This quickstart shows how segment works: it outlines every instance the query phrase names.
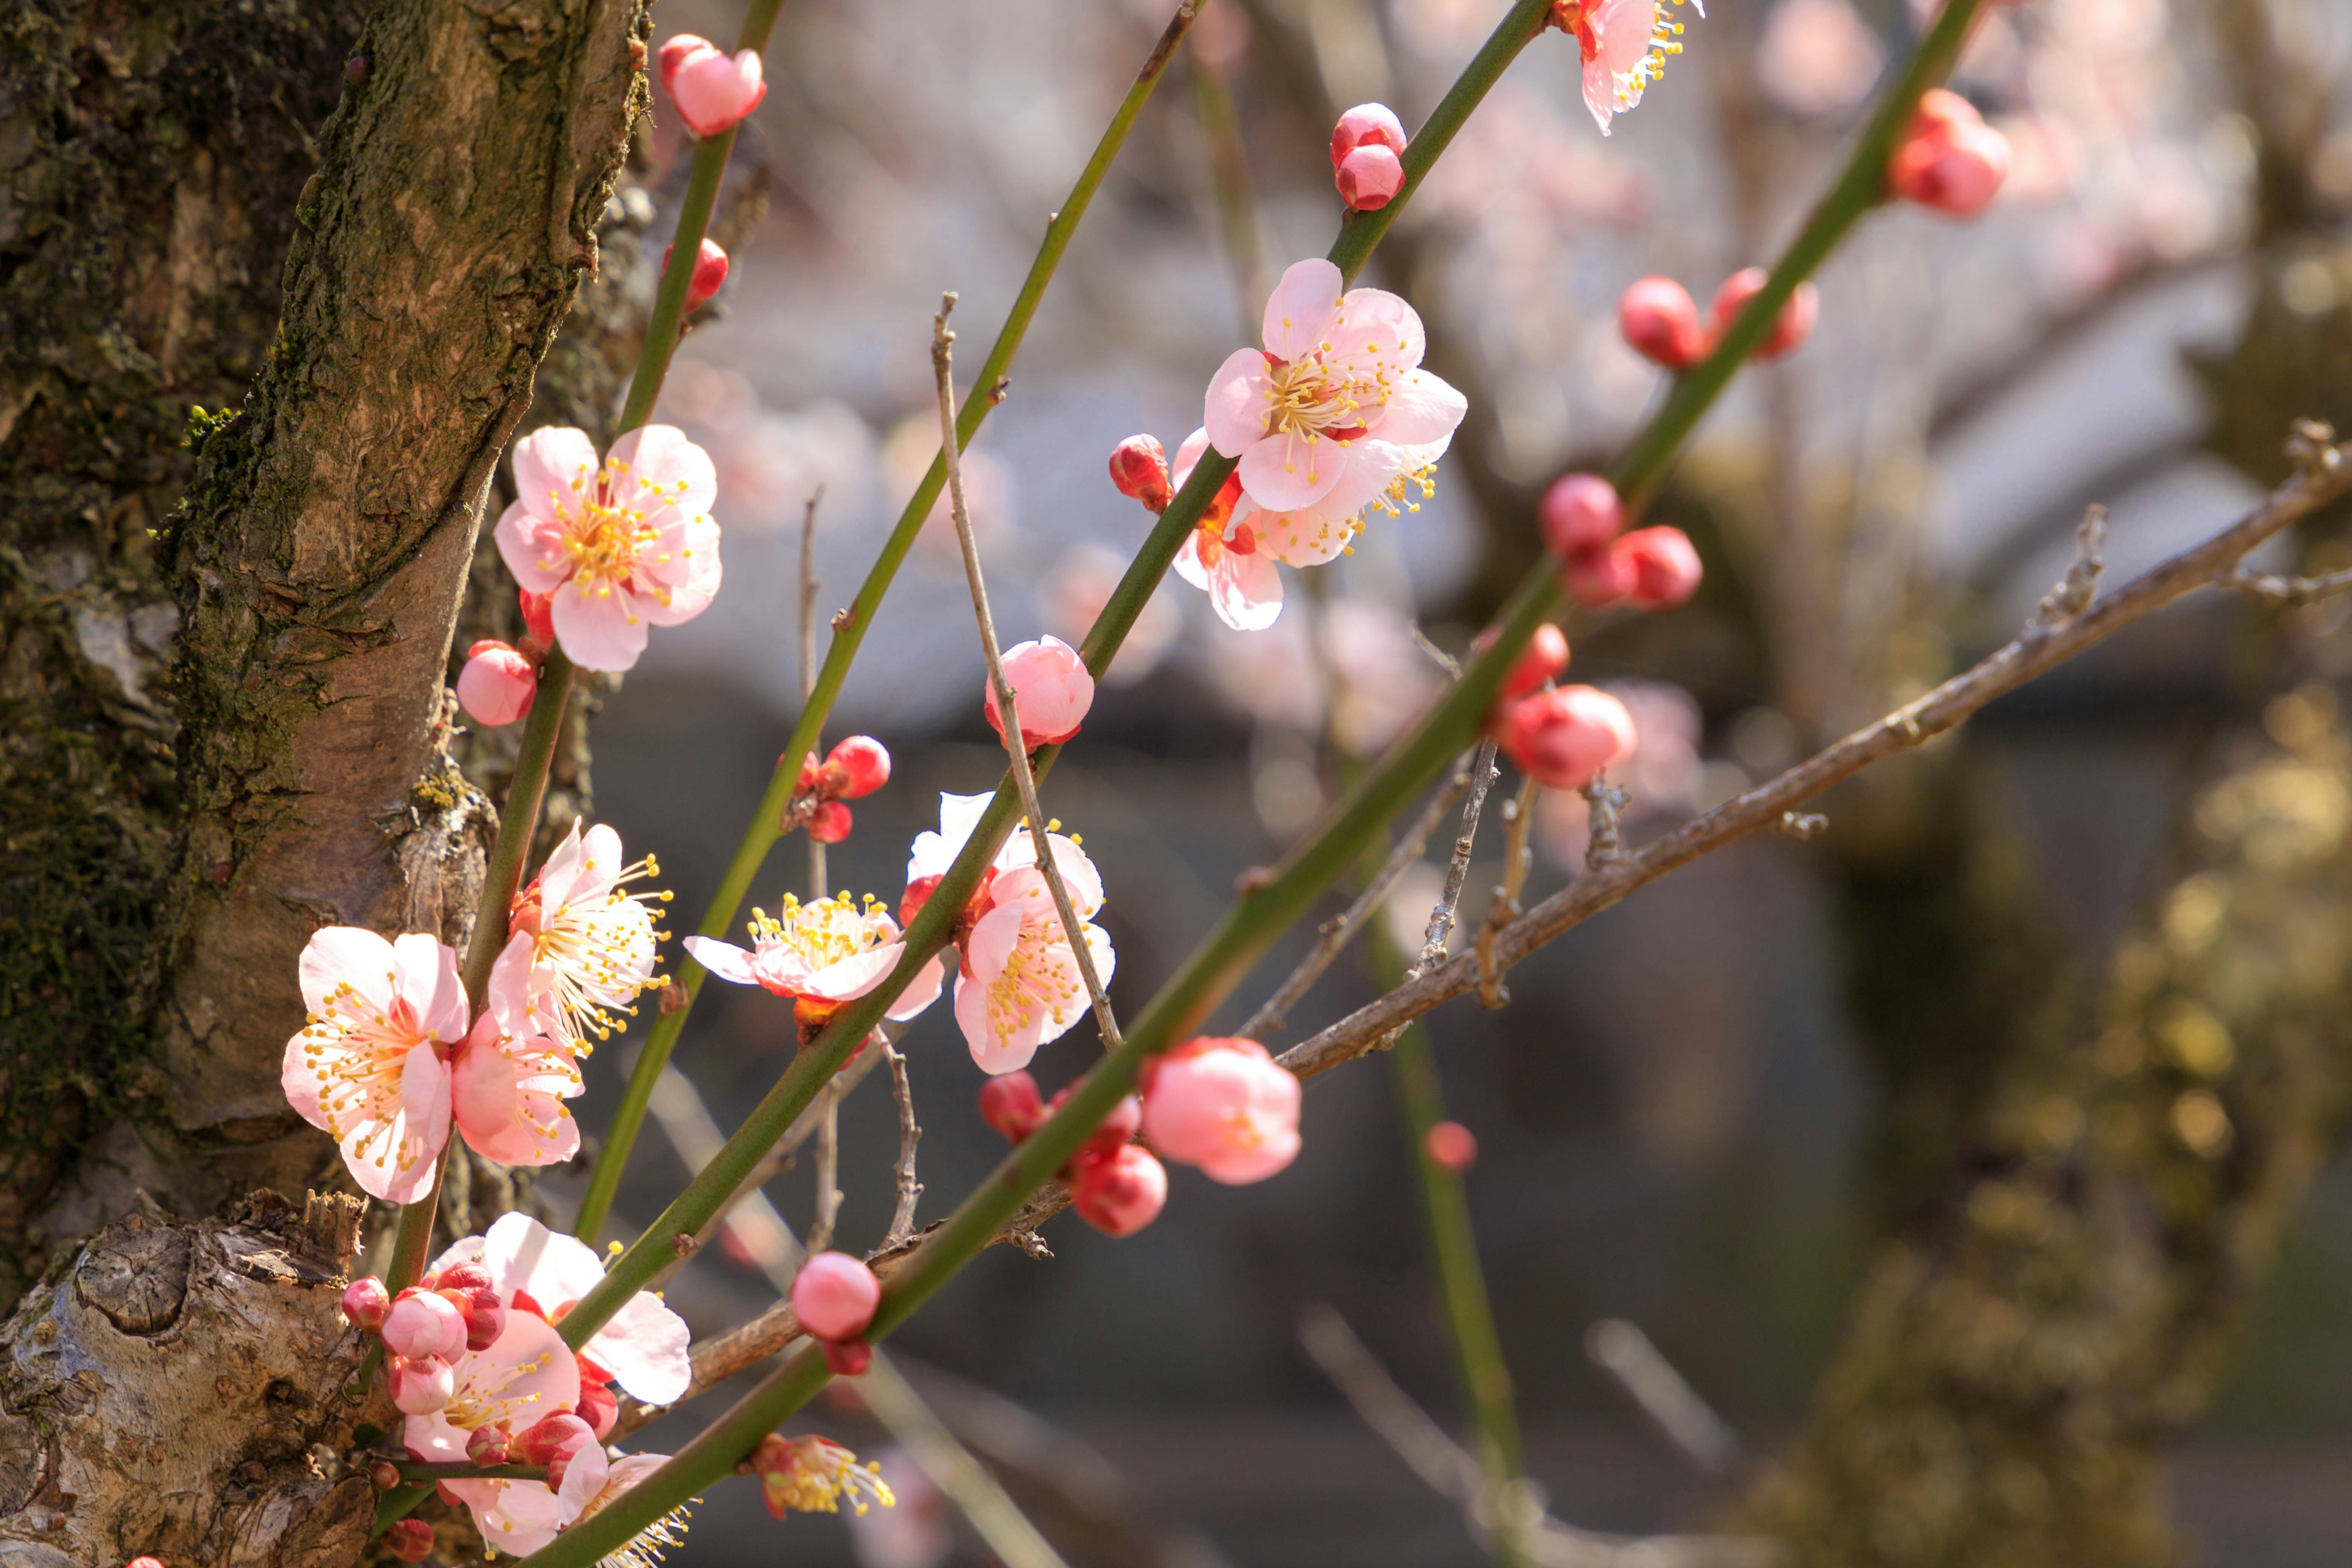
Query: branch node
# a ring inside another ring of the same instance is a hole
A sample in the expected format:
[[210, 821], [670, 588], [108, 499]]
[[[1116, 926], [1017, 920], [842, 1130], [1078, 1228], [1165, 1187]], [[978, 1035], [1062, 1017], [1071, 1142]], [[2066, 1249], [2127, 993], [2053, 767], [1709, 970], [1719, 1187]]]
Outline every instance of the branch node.
[[1801, 840], [1808, 840], [1825, 830], [1829, 825], [1827, 817], [1821, 814], [1791, 810], [1783, 812], [1774, 824], [1774, 829], [1782, 835]]
[[1619, 828], [1619, 814], [1630, 801], [1629, 792], [1609, 785], [1603, 773], [1597, 773], [1580, 793], [1588, 805], [1588, 845], [1584, 861], [1589, 871], [1599, 871], [1623, 855]]
[[2027, 628], [2028, 633], [2051, 630], [2084, 611], [2095, 596], [2097, 580], [2104, 564], [2104, 549], [2107, 529], [2107, 513], [2105, 506], [2095, 503], [2089, 506], [2077, 530], [2076, 555], [2062, 579], [2044, 595]]

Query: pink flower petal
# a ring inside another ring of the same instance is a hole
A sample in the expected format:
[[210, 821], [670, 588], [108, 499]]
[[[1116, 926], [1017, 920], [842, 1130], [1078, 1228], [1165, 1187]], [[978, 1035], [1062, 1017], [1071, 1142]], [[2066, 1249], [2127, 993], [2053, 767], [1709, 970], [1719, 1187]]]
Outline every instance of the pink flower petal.
[[640, 498], [655, 498], [690, 515], [708, 512], [717, 499], [717, 472], [710, 456], [674, 425], [649, 425], [621, 437], [611, 448], [610, 458], [618, 469], [614, 500], [624, 507], [644, 504]]
[[882, 982], [896, 966], [905, 949], [903, 942], [891, 942], [842, 958], [814, 972], [806, 981], [806, 994], [835, 1002], [848, 1001], [866, 994]]
[[494, 962], [488, 987], [487, 1010], [492, 1020], [508, 1034], [518, 1035], [529, 1032], [535, 941], [529, 931], [515, 931]]
[[697, 934], [686, 937], [682, 944], [690, 956], [716, 977], [740, 984], [760, 984], [752, 970], [752, 955], [742, 948]]
[[1381, 413], [1369, 423], [1372, 432], [1381, 441], [1411, 446], [1449, 439], [1466, 414], [1466, 400], [1459, 391], [1429, 372], [1415, 370], [1402, 377]]
[[572, 571], [571, 561], [559, 550], [552, 550], [541, 542], [541, 516], [520, 500], [505, 510], [496, 526], [494, 536], [502, 560], [521, 586], [533, 593], [549, 593], [568, 579]]
[[1212, 575], [1210, 594], [1213, 607], [1222, 621], [1240, 631], [1264, 630], [1278, 620], [1283, 600], [1283, 589], [1277, 567], [1271, 556], [1262, 551], [1245, 556], [1227, 554]]
[[895, 1022], [903, 1022], [919, 1015], [936, 1001], [943, 984], [944, 970], [940, 956], [934, 954], [886, 1012], [886, 1017]]
[[569, 506], [575, 497], [592, 493], [599, 464], [595, 447], [584, 432], [575, 427], [551, 426], [534, 430], [516, 442], [512, 456], [518, 505], [528, 508], [538, 517], [554, 517], [559, 500]]
[[616, 673], [631, 668], [644, 650], [648, 637], [648, 623], [637, 612], [633, 596], [625, 589], [586, 592], [567, 588], [554, 595], [552, 607], [553, 625], [563, 650], [583, 668]]
[[[1211, 379], [1204, 400], [1204, 435], [1223, 456], [1238, 457], [1265, 436], [1267, 407], [1265, 360], [1260, 352], [1244, 349], [1231, 353]], [[1189, 440], [1180, 451], [1171, 478], [1180, 487], [1199, 458]]]
[[630, 1394], [649, 1405], [666, 1405], [682, 1396], [690, 1384], [689, 1332], [685, 1321], [650, 1292], [641, 1291], [631, 1297], [583, 1348], [588, 1355], [613, 1373], [615, 1382]]
[[1204, 426], [1197, 429], [1181, 444], [1171, 463], [1171, 481], [1180, 489], [1186, 481], [1201, 458], [1210, 449], [1210, 434]]
[[499, 1035], [496, 1018], [486, 1018], [452, 1069], [451, 1087], [457, 1126], [469, 1147], [488, 1159], [511, 1166], [541, 1166], [568, 1160], [578, 1152], [580, 1131], [562, 1101], [584, 1091], [568, 1052], [545, 1036], [509, 1040]]
[[1334, 346], [1328, 362], [1338, 366], [1366, 371], [1387, 370], [1393, 374], [1411, 371], [1419, 365], [1426, 352], [1426, 332], [1418, 313], [1403, 297], [1384, 289], [1360, 287], [1346, 295], [1329, 337]]
[[723, 574], [719, 552], [720, 531], [717, 523], [705, 516], [689, 520], [681, 530], [677, 573], [667, 590], [669, 603], [665, 605], [649, 594], [638, 596], [639, 612], [652, 624], [665, 626], [680, 625], [698, 616], [711, 603], [722, 583]]
[[1328, 335], [1329, 319], [1339, 305], [1345, 287], [1339, 268], [1328, 260], [1318, 258], [1300, 261], [1288, 268], [1267, 300], [1262, 324], [1262, 342], [1265, 351], [1286, 361], [1295, 362], [1312, 353]]
[[414, 1010], [428, 1036], [446, 1042], [454, 1042], [465, 1037], [469, 1009], [454, 950], [426, 933], [406, 933], [394, 942], [396, 995]]
[[1285, 510], [1306, 507], [1321, 500], [1344, 478], [1350, 452], [1334, 441], [1290, 431], [1258, 441], [1241, 455], [1238, 470], [1244, 491], [1257, 505]]
[[388, 1011], [395, 996], [397, 965], [392, 944], [374, 932], [355, 927], [326, 927], [311, 934], [299, 959], [299, 987], [310, 1012], [326, 1013], [330, 995], [340, 984], [349, 984], [372, 1008]]
[[1000, 1039], [992, 1036], [989, 1025], [986, 986], [960, 975], [956, 986], [954, 1012], [975, 1063], [986, 1073], [994, 1076], [1020, 1070], [1030, 1065], [1041, 1042], [1035, 1038], [1013, 1037]]

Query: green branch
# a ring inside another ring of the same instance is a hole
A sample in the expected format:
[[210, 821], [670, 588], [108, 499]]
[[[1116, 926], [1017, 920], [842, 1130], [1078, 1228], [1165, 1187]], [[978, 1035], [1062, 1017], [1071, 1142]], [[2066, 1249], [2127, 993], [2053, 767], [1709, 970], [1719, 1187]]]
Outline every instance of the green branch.
[[[814, 749], [849, 668], [892, 581], [939, 498], [945, 478], [943, 451], [930, 465], [847, 609], [838, 617], [823, 667], [776, 767], [697, 931], [707, 938], [728, 938], [756, 875], [782, 832], [803, 757]], [[1002, 396], [998, 384], [1005, 378], [1060, 261], [1118, 153], [1197, 14], [1199, 0], [1187, 0], [1171, 19], [1114, 115], [1047, 232], [957, 422], [959, 449], [968, 447]], [[697, 965], [675, 980], [675, 1005], [655, 1020], [607, 1134], [573, 1225], [575, 1234], [593, 1246], [609, 1215], [610, 1205], [658, 1079], [706, 976]]]

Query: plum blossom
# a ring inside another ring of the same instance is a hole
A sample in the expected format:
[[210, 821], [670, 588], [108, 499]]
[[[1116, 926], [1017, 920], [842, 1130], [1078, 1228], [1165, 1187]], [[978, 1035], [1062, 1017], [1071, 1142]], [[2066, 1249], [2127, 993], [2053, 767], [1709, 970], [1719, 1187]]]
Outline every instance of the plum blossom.
[[753, 1472], [761, 1478], [764, 1503], [772, 1516], [781, 1519], [787, 1511], [839, 1512], [842, 1500], [846, 1499], [855, 1513], [863, 1516], [871, 1506], [894, 1507], [897, 1500], [875, 1464], [860, 1466], [852, 1451], [830, 1439], [809, 1434], [789, 1438], [772, 1432], [761, 1438], [751, 1460]]
[[572, 1159], [580, 1147], [580, 1129], [562, 1102], [585, 1091], [571, 1044], [546, 1035], [507, 1036], [496, 1016], [485, 1012], [453, 1062], [451, 1088], [457, 1126], [467, 1145], [488, 1159], [510, 1166], [541, 1166]]
[[[1238, 630], [1262, 630], [1279, 617], [1284, 590], [1272, 555], [1262, 549], [1254, 526], [1234, 517], [1248, 506], [1238, 473], [1228, 477], [1179, 550], [1173, 567], [1181, 578], [1208, 593], [1218, 618]], [[1173, 479], [1181, 489], [1209, 446], [1208, 432], [1199, 429], [1180, 447]]]
[[698, 138], [708, 138], [731, 130], [762, 100], [767, 90], [759, 51], [746, 47], [730, 56], [709, 42], [693, 35], [677, 35], [665, 43], [658, 54], [658, 72], [691, 132]]
[[[1058, 638], [1048, 635], [1003, 650], [1000, 659], [1007, 681], [1013, 689], [1024, 745], [1032, 751], [1041, 744], [1061, 744], [1077, 733], [1094, 698], [1095, 680], [1077, 650]], [[1003, 734], [1003, 722], [993, 682], [983, 682], [983, 711], [992, 729]]]
[[494, 532], [502, 558], [526, 592], [552, 595], [551, 619], [558, 642], [574, 663], [592, 670], [620, 671], [632, 668], [646, 645], [648, 625], [677, 626], [707, 609], [720, 584], [719, 529], [708, 512], [717, 495], [716, 470], [709, 455], [674, 426], [656, 424], [621, 437], [601, 466], [588, 436], [574, 427], [542, 427], [519, 441], [512, 454], [518, 498], [501, 517]]
[[1206, 395], [1204, 426], [1220, 454], [1238, 459], [1241, 483], [1256, 506], [1276, 513], [1301, 511], [1344, 489], [1346, 511], [1359, 510], [1401, 478], [1406, 468], [1398, 449], [1445, 443], [1467, 410], [1458, 391], [1419, 366], [1427, 344], [1419, 315], [1399, 296], [1376, 289], [1346, 289], [1339, 268], [1327, 259], [1312, 258], [1291, 265], [1269, 298], [1262, 324], [1263, 351], [1237, 350], [1214, 374]]
[[[479, 1267], [513, 1319], [559, 1322], [575, 1303], [604, 1279], [604, 1266], [596, 1251], [576, 1238], [553, 1232], [530, 1215], [510, 1213], [496, 1221], [485, 1235], [460, 1239], [433, 1263], [435, 1276], [466, 1264]], [[638, 1291], [582, 1348], [580, 1375], [598, 1384], [610, 1381], [646, 1405], [667, 1405], [682, 1395], [690, 1383], [688, 1326], [652, 1292]], [[578, 1405], [575, 1397], [549, 1403], [539, 1414]]]
[[[961, 955], [954, 995], [955, 1015], [976, 1063], [992, 1075], [1025, 1068], [1038, 1047], [1066, 1033], [1088, 1008], [1083, 979], [1044, 873], [1037, 868], [1034, 844], [1025, 826], [1011, 836], [956, 926]], [[941, 830], [918, 835], [909, 858], [908, 907], [919, 906], [954, 861], [993, 796], [941, 795]], [[1047, 824], [1053, 859], [1082, 927], [1097, 978], [1108, 984], [1116, 958], [1108, 933], [1089, 922], [1105, 902], [1102, 879], [1076, 839], [1053, 831]]]
[[[594, 1516], [669, 1461], [668, 1455], [642, 1453], [610, 1458], [603, 1448], [592, 1443], [577, 1450], [563, 1474], [558, 1501], [564, 1512], [566, 1527]], [[664, 1549], [682, 1544], [686, 1525], [686, 1510], [681, 1506], [659, 1516], [626, 1542], [602, 1557], [599, 1568], [656, 1568]]]
[[[1681, 52], [1682, 25], [1666, 19], [1660, 0], [1553, 0], [1549, 22], [1577, 37], [1582, 57], [1582, 97], [1604, 136], [1610, 133], [1612, 116], [1637, 107], [1647, 86], [1662, 76], [1665, 58]], [[1703, 3], [1694, 0], [1695, 8], [1704, 17]]]
[[589, 1035], [607, 1039], [640, 992], [661, 984], [653, 974], [659, 938], [653, 904], [668, 900], [668, 892], [623, 892], [627, 884], [659, 873], [653, 858], [627, 864], [617, 832], [603, 824], [583, 832], [577, 823], [512, 904], [509, 939], [492, 967], [488, 1009], [511, 1037], [551, 1036], [585, 1053]]
[[1276, 1064], [1260, 1043], [1244, 1038], [1198, 1037], [1147, 1064], [1142, 1080], [1142, 1131], [1153, 1148], [1164, 1157], [1196, 1166], [1215, 1181], [1242, 1185], [1265, 1179], [1289, 1165], [1300, 1148], [1297, 1122], [1301, 1094], [1298, 1079]]
[[394, 1204], [414, 1201], [431, 1184], [451, 1120], [450, 1069], [442, 1048], [465, 1037], [468, 1008], [455, 952], [427, 934], [409, 933], [391, 942], [371, 931], [331, 926], [313, 933], [299, 956], [299, 982], [310, 1021], [288, 1042], [282, 1063], [281, 1085], [295, 1111], [335, 1139], [354, 1181], [370, 1195]]
[[[413, 1457], [424, 1462], [467, 1462], [468, 1441], [473, 1432], [488, 1426], [521, 1432], [550, 1414], [575, 1406], [580, 1397], [581, 1375], [577, 1359], [551, 1323], [532, 1312], [510, 1312], [499, 1337], [487, 1350], [466, 1352], [452, 1363], [453, 1385], [450, 1396], [437, 1410], [406, 1416], [402, 1443]], [[449, 1482], [450, 1489], [467, 1503], [486, 1540], [502, 1551], [524, 1555], [551, 1541], [562, 1520], [557, 1497], [539, 1482], [484, 1479]]]
[[[804, 904], [788, 893], [775, 916], [756, 908], [747, 928], [754, 945], [749, 950], [698, 935], [686, 938], [686, 950], [713, 975], [734, 984], [756, 985], [793, 1001], [795, 1015], [805, 1026], [820, 1026], [837, 1006], [871, 992], [893, 972], [906, 950], [898, 925], [870, 895], [861, 910], [846, 892]], [[920, 971], [885, 1015], [895, 1021], [912, 1018], [935, 1001], [942, 982], [942, 968], [936, 957]]]

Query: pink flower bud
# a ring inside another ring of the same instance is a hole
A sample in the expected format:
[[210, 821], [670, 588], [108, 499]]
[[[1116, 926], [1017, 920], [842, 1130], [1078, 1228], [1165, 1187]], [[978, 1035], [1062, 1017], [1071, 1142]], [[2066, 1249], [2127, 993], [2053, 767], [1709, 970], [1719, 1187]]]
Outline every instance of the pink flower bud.
[[394, 1354], [389, 1362], [388, 1378], [393, 1404], [405, 1415], [427, 1415], [446, 1407], [455, 1393], [454, 1372], [448, 1362], [436, 1354], [413, 1358]]
[[[1094, 696], [1095, 680], [1077, 652], [1058, 638], [1049, 636], [1003, 650], [1003, 672], [1014, 693], [1024, 748], [1065, 742], [1078, 732]], [[984, 686], [984, 710], [992, 729], [1002, 735], [1003, 728], [992, 683]]]
[[[706, 237], [700, 243], [696, 265], [689, 279], [684, 308], [690, 312], [708, 303], [717, 293], [728, 276], [730, 266], [728, 254], [715, 242]], [[666, 273], [675, 247], [674, 244], [665, 247], [662, 266]]]
[[1114, 1238], [1129, 1236], [1151, 1223], [1164, 1208], [1168, 1188], [1167, 1173], [1161, 1163], [1144, 1148], [1129, 1143], [1108, 1158], [1089, 1163], [1080, 1170], [1072, 1191], [1073, 1205], [1086, 1222]]
[[132, 1559], [125, 1564], [125, 1568], [165, 1568], [165, 1564], [154, 1557], [142, 1555]]
[[1350, 211], [1369, 211], [1384, 207], [1402, 187], [1406, 176], [1397, 153], [1383, 144], [1367, 142], [1355, 148], [1339, 163], [1335, 174], [1335, 185]]
[[530, 661], [508, 644], [488, 639], [472, 644], [467, 661], [456, 684], [460, 705], [477, 722], [492, 727], [507, 725], [524, 716], [533, 702], [538, 676]]
[[1109, 474], [1119, 493], [1138, 500], [1155, 514], [1163, 511], [1172, 499], [1172, 487], [1163, 447], [1150, 434], [1129, 437], [1114, 448], [1109, 459]]
[[557, 643], [552, 620], [552, 594], [534, 594], [527, 590], [519, 590], [520, 607], [530, 638], [543, 649], [551, 649]]
[[1460, 1122], [1446, 1121], [1433, 1125], [1424, 1138], [1424, 1150], [1433, 1163], [1457, 1175], [1466, 1172], [1475, 1163], [1477, 1153], [1477, 1144], [1475, 1135]]
[[1570, 652], [1567, 638], [1556, 625], [1546, 623], [1538, 626], [1505, 677], [1497, 694], [1497, 701], [1507, 701], [1541, 688], [1570, 667]]
[[570, 1466], [576, 1457], [590, 1450], [593, 1445], [578, 1445], [561, 1451], [548, 1461], [545, 1485], [551, 1490], [560, 1492]]
[[487, 1425], [473, 1430], [467, 1436], [466, 1451], [469, 1463], [486, 1468], [509, 1463], [512, 1445], [510, 1435], [503, 1426]]
[[1352, 152], [1365, 145], [1381, 145], [1399, 156], [1406, 149], [1408, 139], [1403, 126], [1394, 112], [1381, 103], [1364, 103], [1348, 110], [1338, 119], [1330, 142], [1330, 158], [1336, 172]]
[[1553, 482], [1539, 505], [1539, 526], [1548, 550], [1563, 562], [1605, 547], [1623, 526], [1623, 511], [1620, 498], [1609, 480], [1593, 473], [1572, 473]]
[[493, 1282], [488, 1269], [478, 1263], [460, 1263], [434, 1274], [427, 1274], [419, 1282], [423, 1288], [438, 1291], [455, 1290], [464, 1292], [493, 1289]]
[[1026, 1140], [1046, 1118], [1036, 1082], [1029, 1073], [1018, 1070], [988, 1079], [979, 1093], [979, 1109], [984, 1121], [1015, 1145]]
[[665, 42], [657, 53], [657, 74], [665, 90], [673, 90], [673, 80], [679, 67], [687, 58], [699, 51], [715, 49], [715, 46], [698, 36], [686, 34], [676, 36]]
[[1889, 185], [1896, 196], [1954, 216], [1973, 216], [1990, 204], [2005, 179], [2011, 157], [2006, 137], [1983, 122], [1971, 104], [1947, 89], [1936, 89], [1923, 96], [1917, 113], [1888, 162]]
[[841, 842], [850, 835], [853, 826], [853, 816], [848, 807], [836, 801], [826, 801], [817, 807], [806, 826], [808, 836], [817, 843], [829, 845]]
[[495, 1343], [504, 1330], [508, 1309], [495, 1291], [486, 1287], [454, 1290], [445, 1287], [436, 1291], [457, 1306], [466, 1324], [467, 1351], [478, 1352], [486, 1350]]
[[732, 130], [762, 101], [766, 91], [759, 52], [746, 48], [732, 57], [699, 39], [701, 47], [682, 51], [673, 64], [665, 51], [666, 83], [684, 121], [696, 138], [709, 138]]
[[828, 785], [840, 781], [830, 792], [844, 799], [859, 799], [881, 788], [890, 777], [891, 761], [887, 751], [872, 737], [859, 735], [845, 739], [829, 752], [824, 769]]
[[1561, 580], [1568, 594], [1577, 603], [1590, 608], [1602, 608], [1620, 602], [1633, 591], [1633, 580], [1631, 560], [1609, 548], [1589, 551], [1570, 559], [1563, 568]]
[[530, 1465], [548, 1465], [557, 1457], [595, 1440], [593, 1431], [584, 1420], [569, 1411], [559, 1411], [544, 1417], [515, 1436], [509, 1445], [513, 1462]]
[[1301, 1089], [1297, 1079], [1274, 1062], [1261, 1044], [1243, 1038], [1196, 1037], [1148, 1065], [1143, 1090], [1143, 1131], [1159, 1155], [1195, 1166], [1221, 1184], [1240, 1184], [1265, 1179], [1289, 1165], [1301, 1146], [1297, 1125]]
[[413, 1518], [398, 1520], [385, 1529], [383, 1538], [384, 1549], [400, 1561], [421, 1563], [429, 1557], [434, 1548], [435, 1537], [432, 1527], [424, 1521]]
[[464, 1317], [453, 1303], [435, 1292], [414, 1287], [400, 1291], [389, 1307], [381, 1331], [387, 1349], [395, 1356], [455, 1358], [466, 1351], [467, 1331]]
[[[1141, 1129], [1141, 1100], [1131, 1094], [1118, 1102], [1088, 1137], [1060, 1174], [1066, 1181], [1074, 1179], [1076, 1173], [1087, 1163], [1110, 1157], [1131, 1141]], [[1074, 1083], [1058, 1092], [1044, 1110], [1048, 1117], [1059, 1111], [1077, 1086]]]
[[1611, 555], [1622, 558], [1632, 582], [1624, 596], [1635, 608], [1646, 611], [1671, 609], [1689, 601], [1701, 582], [1702, 565], [1694, 545], [1680, 529], [1656, 525], [1622, 535], [1612, 547]]
[[371, 1276], [352, 1280], [346, 1288], [341, 1298], [341, 1310], [348, 1322], [364, 1332], [378, 1332], [383, 1327], [391, 1300], [386, 1287], [381, 1279]]
[[606, 1385], [583, 1383], [577, 1405], [577, 1413], [590, 1426], [596, 1439], [601, 1442], [610, 1434], [617, 1418], [618, 1399]]
[[871, 1366], [873, 1356], [871, 1346], [861, 1338], [843, 1341], [818, 1341], [819, 1346], [829, 1371], [838, 1377], [856, 1377], [863, 1375]]
[[1654, 276], [1641, 279], [1625, 289], [1619, 301], [1619, 328], [1627, 344], [1654, 363], [1673, 370], [1686, 369], [1705, 357], [1712, 346], [1692, 297], [1681, 284], [1667, 278]]
[[880, 1302], [880, 1282], [869, 1268], [860, 1260], [836, 1251], [826, 1251], [810, 1258], [794, 1278], [790, 1293], [792, 1308], [802, 1327], [816, 1339], [845, 1342], [864, 1333]]
[[[1782, 307], [1769, 332], [1753, 353], [1758, 362], [1774, 360], [1801, 347], [1808, 340], [1819, 316], [1819, 290], [1809, 281], [1800, 283]], [[1762, 290], [1769, 275], [1760, 268], [1748, 268], [1731, 276], [1722, 286], [1710, 308], [1714, 329], [1718, 337], [1728, 331], [1750, 300]]]
[[1546, 788], [1581, 790], [1598, 773], [1632, 753], [1636, 738], [1633, 717], [1619, 699], [1587, 686], [1571, 685], [1532, 694], [1506, 709], [1496, 728], [1497, 743], [1519, 769]]

